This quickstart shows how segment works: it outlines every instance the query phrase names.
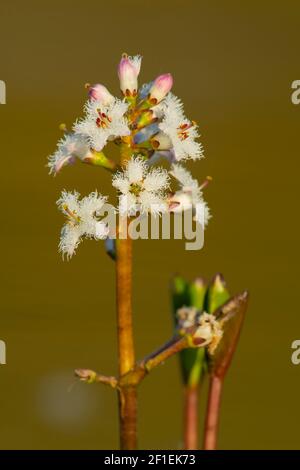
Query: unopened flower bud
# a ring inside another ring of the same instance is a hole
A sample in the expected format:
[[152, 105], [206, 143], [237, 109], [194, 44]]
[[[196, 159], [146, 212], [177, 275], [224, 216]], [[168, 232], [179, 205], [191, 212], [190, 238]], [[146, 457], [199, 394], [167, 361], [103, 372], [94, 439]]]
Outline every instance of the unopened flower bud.
[[139, 55], [132, 57], [128, 56], [128, 55], [124, 53], [118, 67], [118, 74], [120, 82], [120, 86], [122, 93], [126, 96], [136, 96], [138, 87], [138, 76], [140, 71], [141, 63], [141, 56]]
[[169, 198], [169, 210], [170, 212], [179, 213], [190, 209], [193, 207], [192, 198], [191, 194], [187, 192], [181, 191], [177, 191], [176, 193], [171, 195]]
[[151, 140], [152, 145], [155, 150], [168, 150], [172, 148], [172, 142], [168, 135], [162, 132], [160, 132], [153, 136], [153, 138]]
[[171, 89], [173, 85], [173, 79], [171, 74], [167, 73], [159, 76], [155, 79], [149, 93], [149, 98], [151, 102], [153, 105], [159, 103], [167, 94]]
[[76, 369], [75, 372], [75, 376], [77, 376], [80, 380], [88, 383], [92, 383], [94, 382], [96, 378], [96, 374], [94, 371], [87, 369]]
[[139, 144], [148, 140], [151, 139], [152, 136], [157, 133], [159, 129], [157, 124], [155, 123], [154, 123], [145, 127], [135, 134], [133, 140], [135, 144]]
[[105, 106], [107, 106], [113, 103], [115, 99], [113, 96], [107, 89], [104, 85], [100, 84], [96, 84], [90, 87], [89, 88], [89, 97], [97, 101], [98, 101]]

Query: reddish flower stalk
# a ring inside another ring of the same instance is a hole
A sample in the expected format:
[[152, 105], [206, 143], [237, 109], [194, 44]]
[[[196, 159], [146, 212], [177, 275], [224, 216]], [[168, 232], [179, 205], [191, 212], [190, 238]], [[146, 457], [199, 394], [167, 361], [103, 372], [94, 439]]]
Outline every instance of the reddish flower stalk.
[[184, 390], [184, 445], [184, 449], [189, 450], [196, 450], [198, 447], [198, 406], [199, 386], [197, 385], [195, 386], [187, 385]]
[[204, 440], [203, 446], [204, 450], [216, 450], [217, 446], [217, 440], [219, 423], [220, 409], [222, 391], [223, 383], [223, 379], [217, 376], [212, 375], [210, 379], [209, 393], [205, 425]]

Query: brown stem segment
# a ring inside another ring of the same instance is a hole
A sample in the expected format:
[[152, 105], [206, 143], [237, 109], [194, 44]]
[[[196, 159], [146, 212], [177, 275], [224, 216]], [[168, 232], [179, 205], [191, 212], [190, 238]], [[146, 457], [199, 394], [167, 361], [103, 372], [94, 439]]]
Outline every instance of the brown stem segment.
[[[120, 377], [129, 372], [135, 366], [135, 359], [132, 322], [132, 242], [127, 233], [121, 233], [125, 230], [127, 232], [128, 221], [126, 219], [126, 223], [119, 226], [118, 238], [116, 242], [116, 281], [117, 305], [118, 354], [119, 372]], [[137, 431], [136, 427], [137, 405], [137, 395], [135, 386], [133, 387], [120, 387], [118, 391], [119, 397], [120, 440], [120, 446], [122, 450], [134, 450], [137, 446]], [[125, 144], [121, 146], [121, 157], [120, 161], [123, 165], [130, 157], [131, 149]]]
[[[170, 357], [188, 347], [203, 347], [207, 344], [205, 339], [194, 336], [198, 328], [195, 324], [184, 336], [177, 334], [161, 347], [135, 364], [130, 367], [130, 361], [134, 359], [133, 348], [133, 341], [130, 343], [132, 347], [128, 349], [128, 337], [123, 338], [123, 331], [128, 332], [132, 339], [132, 327], [130, 321], [130, 329], [118, 329], [119, 335], [119, 344], [123, 341], [124, 349], [120, 348], [119, 351], [120, 374], [118, 378], [111, 376], [105, 376], [89, 369], [76, 369], [75, 374], [82, 381], [89, 383], [102, 383], [110, 386], [118, 391], [119, 397], [120, 433], [121, 449], [128, 450], [132, 450], [136, 449], [137, 443], [136, 423], [137, 409], [137, 387], [148, 374], [153, 369], [166, 361]], [[194, 407], [197, 407], [197, 403], [194, 403]], [[127, 354], [130, 350], [130, 355]]]
[[123, 375], [133, 368], [135, 361], [132, 324], [132, 302], [131, 298], [132, 284], [132, 242], [129, 237], [126, 239], [118, 239], [116, 246], [116, 256], [117, 308], [118, 347], [119, 369], [119, 376]]
[[119, 390], [119, 404], [120, 426], [120, 446], [121, 450], [135, 450], [137, 447], [137, 428], [136, 424], [137, 418], [137, 386], [131, 386], [129, 387], [121, 387]]
[[204, 450], [215, 450], [217, 447], [217, 438], [219, 422], [220, 408], [221, 399], [223, 383], [223, 379], [216, 375], [212, 375], [210, 379], [209, 393], [205, 426], [204, 445]]
[[[120, 377], [127, 373], [134, 367], [135, 363], [132, 322], [132, 242], [130, 238], [122, 239], [120, 237], [117, 241], [116, 252], [117, 310], [118, 348], [119, 372]], [[131, 450], [135, 449], [137, 444], [136, 435], [136, 414], [137, 410], [136, 401], [136, 391], [133, 386], [119, 389], [119, 405], [120, 427], [120, 447], [124, 450]]]
[[184, 449], [189, 450], [196, 450], [198, 447], [198, 404], [199, 386], [186, 385], [184, 392]]

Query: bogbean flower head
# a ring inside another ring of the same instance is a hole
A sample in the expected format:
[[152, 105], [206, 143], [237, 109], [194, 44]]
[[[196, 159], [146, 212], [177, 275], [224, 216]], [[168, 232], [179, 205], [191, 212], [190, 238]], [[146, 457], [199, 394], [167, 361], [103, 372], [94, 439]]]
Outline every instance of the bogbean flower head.
[[[108, 142], [113, 141], [118, 145], [123, 144], [133, 156], [142, 155], [147, 160], [154, 161], [161, 157], [167, 157], [171, 161], [190, 159], [194, 160], [202, 157], [202, 146], [197, 140], [199, 135], [196, 123], [185, 117], [182, 102], [171, 93], [173, 78], [170, 73], [163, 74], [151, 81], [138, 88], [138, 78], [141, 66], [141, 55], [130, 56], [124, 53], [118, 67], [118, 72], [123, 98], [114, 97], [103, 84], [87, 85], [88, 91], [88, 99], [84, 107], [85, 116], [77, 120], [73, 127], [74, 134], [72, 138], [68, 135], [60, 142], [58, 152], [51, 156], [49, 162], [50, 169], [54, 174], [61, 168], [78, 157], [84, 161], [84, 156], [90, 151], [102, 152]], [[69, 150], [70, 144], [76, 144], [74, 149]], [[99, 164], [99, 160], [95, 163], [90, 159], [91, 164]], [[83, 147], [85, 152], [81, 153]]]
[[[56, 174], [65, 166], [77, 160], [104, 168], [113, 173], [112, 184], [118, 191], [119, 201], [119, 213], [131, 216], [137, 213], [146, 213], [159, 214], [166, 211], [177, 212], [192, 209], [194, 217], [201, 225], [205, 225], [209, 218], [209, 211], [203, 199], [202, 191], [207, 182], [200, 185], [183, 166], [177, 163], [189, 159], [195, 160], [203, 157], [201, 144], [197, 140], [199, 135], [196, 123], [185, 117], [182, 102], [171, 91], [174, 79], [170, 73], [163, 74], [138, 88], [138, 81], [141, 65], [141, 55], [130, 56], [124, 53], [118, 66], [118, 73], [122, 95], [121, 98], [114, 97], [103, 84], [87, 85], [88, 98], [84, 107], [84, 117], [78, 119], [73, 126], [71, 134], [67, 132], [59, 142], [56, 152], [48, 158], [48, 166], [51, 174]], [[100, 229], [104, 229], [97, 217], [97, 210], [93, 210], [104, 199], [95, 193], [79, 201], [79, 194], [64, 192], [58, 206], [68, 216], [68, 221], [63, 230], [59, 249], [71, 257], [83, 236], [100, 238], [103, 234]], [[120, 150], [122, 157], [119, 163], [105, 155], [108, 142], [113, 142]], [[170, 170], [157, 166], [163, 157], [171, 166]], [[174, 189], [169, 187], [171, 182], [175, 184]], [[97, 226], [101, 232], [98, 237]]]
[[167, 171], [162, 168], [150, 168], [145, 161], [140, 157], [135, 157], [128, 161], [125, 168], [122, 171], [115, 174], [112, 181], [113, 186], [120, 192], [119, 201], [119, 209], [121, 213], [126, 213], [130, 215], [134, 214], [138, 211], [142, 213], [147, 212], [154, 214], [167, 211], [167, 191], [169, 187], [169, 176]]
[[195, 220], [201, 223], [204, 218], [204, 225], [206, 225], [211, 216], [207, 205], [203, 198], [203, 194], [202, 189], [209, 180], [209, 176], [205, 181], [204, 184], [200, 186], [197, 180], [192, 177], [191, 173], [180, 164], [173, 164], [171, 168], [170, 174], [176, 179], [179, 184], [180, 189], [170, 196], [169, 201], [169, 210], [172, 212], [179, 212], [190, 209], [194, 210]]
[[69, 258], [74, 254], [83, 237], [98, 239], [105, 239], [108, 235], [108, 226], [99, 220], [99, 214], [107, 199], [95, 191], [88, 196], [80, 199], [80, 195], [77, 191], [71, 192], [63, 191], [60, 198], [57, 202], [58, 207], [67, 218], [67, 222], [63, 227], [61, 233], [61, 237], [58, 250]]

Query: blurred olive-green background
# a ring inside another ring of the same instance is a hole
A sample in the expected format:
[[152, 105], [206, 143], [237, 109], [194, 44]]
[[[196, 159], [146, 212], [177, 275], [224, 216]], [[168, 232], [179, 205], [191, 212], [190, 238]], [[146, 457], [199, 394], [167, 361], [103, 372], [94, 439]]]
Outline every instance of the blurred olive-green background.
[[[204, 249], [198, 252], [185, 250], [183, 241], [138, 241], [134, 248], [134, 323], [138, 358], [148, 353], [167, 339], [172, 331], [168, 288], [171, 274], [179, 272], [190, 278], [200, 275], [209, 277], [219, 270], [223, 273], [232, 292], [250, 289], [251, 301], [238, 350], [226, 381], [221, 419], [220, 449], [262, 449], [299, 448], [299, 410], [300, 368], [291, 363], [291, 342], [300, 337], [299, 286], [299, 230], [298, 213], [300, 108], [291, 103], [291, 82], [300, 78], [299, 48], [300, 2], [243, 1], [102, 1], [29, 1], [3, 0], [0, 7], [0, 78], [7, 84], [7, 105], [0, 106], [1, 192], [1, 262], [2, 266], [0, 336], [7, 343], [7, 364], [0, 366], [0, 447], [4, 449], [67, 449], [114, 448], [118, 447], [116, 399], [114, 392], [105, 387], [80, 385], [72, 376], [75, 367], [89, 367], [108, 374], [116, 373], [114, 265], [105, 253], [102, 243], [84, 242], [71, 262], [63, 262], [56, 249], [63, 219], [54, 204], [62, 189], [76, 189], [85, 194], [97, 188], [104, 194], [110, 193], [110, 176], [102, 170], [79, 164], [65, 169], [57, 178], [47, 176], [46, 158], [55, 148], [61, 121], [70, 126], [81, 113], [86, 96], [85, 83], [102, 82], [114, 93], [118, 93], [117, 65], [122, 52], [144, 55], [140, 83], [148, 81], [160, 73], [171, 72], [175, 79], [174, 92], [183, 99], [187, 115], [199, 122], [206, 158], [191, 167], [199, 179], [212, 174], [213, 182], [205, 193], [214, 216], [206, 231]], [[181, 390], [176, 357], [153, 372], [139, 390], [139, 439], [141, 448], [156, 449], [178, 448], [181, 444]]]

